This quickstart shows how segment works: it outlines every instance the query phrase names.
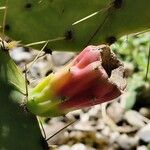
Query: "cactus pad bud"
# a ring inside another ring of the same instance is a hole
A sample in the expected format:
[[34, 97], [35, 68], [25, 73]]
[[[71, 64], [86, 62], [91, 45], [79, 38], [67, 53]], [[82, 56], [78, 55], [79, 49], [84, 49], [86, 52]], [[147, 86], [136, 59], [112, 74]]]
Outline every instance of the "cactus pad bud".
[[52, 73], [44, 79], [31, 91], [27, 105], [28, 109], [33, 113], [37, 115], [44, 116], [56, 116], [60, 115], [65, 114], [73, 110], [80, 109], [98, 104], [115, 99], [116, 98], [121, 95], [126, 86], [126, 83], [124, 77], [124, 67], [122, 63], [118, 60], [116, 56], [111, 50], [109, 46], [105, 45], [93, 46], [92, 45], [85, 48], [80, 54], [76, 56], [76, 58], [61, 70], [55, 73]]

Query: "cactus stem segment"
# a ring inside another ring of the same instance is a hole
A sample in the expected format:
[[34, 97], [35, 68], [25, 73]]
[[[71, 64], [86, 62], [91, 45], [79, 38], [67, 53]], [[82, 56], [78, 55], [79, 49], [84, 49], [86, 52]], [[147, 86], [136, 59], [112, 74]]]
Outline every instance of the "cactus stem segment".
[[[0, 31], [4, 35], [4, 29], [6, 35], [13, 39], [17, 41], [22, 41], [22, 44], [27, 45], [30, 43], [35, 43], [35, 41], [46, 41], [49, 39], [54, 39], [58, 37], [63, 37], [63, 40], [53, 40], [47, 45], [47, 49], [57, 50], [64, 51], [78, 51], [91, 43], [97, 45], [100, 43], [105, 43], [110, 44], [117, 41], [109, 37], [115, 37], [116, 40], [121, 36], [139, 32], [148, 29], [150, 25], [149, 19], [150, 21], [149, 4], [149, 0], [137, 0], [133, 1], [129, 0], [111, 0], [110, 2], [107, 0], [92, 0], [92, 4], [90, 0], [83, 1], [83, 0], [78, 1], [72, 0], [58, 1], [54, 1], [46, 0], [40, 1], [14, 0], [9, 0], [7, 4], [5, 4], [5, 0], [1, 0], [1, 11], [6, 11], [8, 7], [7, 19], [3, 13], [0, 13], [0, 22], [1, 26]], [[30, 46], [37, 49], [41, 49], [41, 44], [32, 44], [28, 46]], [[6, 27], [2, 24], [4, 19], [5, 21]], [[7, 5], [7, 8], [2, 8]]]

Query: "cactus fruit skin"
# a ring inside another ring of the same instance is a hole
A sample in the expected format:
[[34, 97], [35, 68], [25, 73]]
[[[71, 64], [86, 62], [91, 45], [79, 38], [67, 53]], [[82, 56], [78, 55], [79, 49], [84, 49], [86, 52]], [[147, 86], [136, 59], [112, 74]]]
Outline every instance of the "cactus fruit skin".
[[36, 116], [24, 110], [24, 107], [22, 106], [21, 105], [23, 101], [24, 97], [23, 93], [25, 93], [25, 82], [23, 77], [21, 73], [9, 56], [7, 51], [4, 51], [4, 49], [0, 48], [0, 108], [0, 150], [45, 150], [44, 147], [44, 140], [41, 133]]
[[111, 50], [109, 46], [105, 45], [93, 46], [92, 45], [87, 47], [72, 61], [66, 66], [61, 70], [55, 73], [52, 73], [44, 79], [31, 91], [29, 95], [29, 99], [27, 105], [28, 110], [37, 115], [42, 116], [56, 116], [60, 115], [65, 114], [73, 110], [79, 109], [91, 106], [115, 99], [116, 98], [121, 95], [123, 91], [126, 86], [125, 80], [123, 76], [124, 70], [123, 64], [119, 61], [115, 55]]
[[[101, 43], [112, 43], [118, 38], [123, 35], [127, 35], [131, 33], [139, 32], [148, 29], [150, 26], [150, 15], [149, 10], [150, 0], [114, 0], [110, 1], [106, 0], [89, 0], [44, 0], [43, 1], [33, 0], [28, 1], [26, 0], [8, 0], [7, 5], [7, 13], [5, 29], [5, 33], [10, 37], [15, 40], [20, 41], [25, 45], [30, 43], [55, 39], [54, 41], [49, 42], [45, 50], [58, 50], [79, 51], [88, 45], [92, 44], [97, 45]], [[0, 26], [2, 26], [4, 10], [0, 10]], [[92, 14], [93, 14], [93, 16], [79, 23], [76, 22]], [[0, 6], [5, 6], [5, 0], [1, 0]], [[43, 45], [36, 45], [34, 47], [40, 50]], [[3, 28], [0, 29], [3, 30]]]

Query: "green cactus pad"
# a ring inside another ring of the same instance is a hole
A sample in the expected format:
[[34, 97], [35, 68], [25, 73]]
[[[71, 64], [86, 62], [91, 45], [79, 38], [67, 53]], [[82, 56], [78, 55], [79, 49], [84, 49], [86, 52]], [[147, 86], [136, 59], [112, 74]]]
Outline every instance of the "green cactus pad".
[[20, 72], [11, 59], [8, 54], [8, 52], [0, 48], [0, 150], [45, 150], [45, 142], [40, 131], [40, 130], [36, 117], [30, 113], [27, 112], [21, 104], [22, 104], [24, 96], [21, 92], [25, 92], [25, 82]]
[[[150, 26], [150, 18], [149, 7], [150, 1], [146, 0], [140, 1], [142, 0], [116, 0], [114, 1], [102, 0], [44, 0], [8, 0], [7, 5], [7, 11], [5, 27], [5, 33], [10, 37], [15, 40], [21, 41], [22, 44], [26, 44], [43, 41], [50, 41], [45, 50], [49, 51], [54, 50], [61, 50], [78, 51], [85, 47], [88, 44], [112, 43], [119, 37], [123, 35], [142, 31], [148, 29]], [[3, 20], [4, 10], [0, 10], [0, 22], [1, 30], [3, 30]], [[1, 7], [5, 6], [5, 0], [1, 0], [0, 8]], [[32, 47], [39, 49], [44, 45], [35, 45]]]

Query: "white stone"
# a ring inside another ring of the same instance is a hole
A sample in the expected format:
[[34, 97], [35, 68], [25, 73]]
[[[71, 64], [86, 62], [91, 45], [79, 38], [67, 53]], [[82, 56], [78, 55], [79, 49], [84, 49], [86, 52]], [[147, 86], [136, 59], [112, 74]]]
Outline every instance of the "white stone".
[[63, 145], [59, 147], [58, 150], [70, 150], [70, 147], [67, 145]]
[[55, 64], [53, 65], [60, 66], [65, 64], [72, 59], [75, 54], [76, 53], [70, 52], [62, 52], [54, 51], [52, 54], [52, 62]]
[[126, 134], [123, 134], [119, 137], [118, 138], [117, 143], [119, 144], [121, 148], [126, 149], [131, 149], [137, 145], [138, 145], [139, 138], [137, 137], [130, 137]]
[[119, 139], [120, 133], [118, 132], [112, 132], [110, 135], [109, 143], [110, 142], [112, 144], [117, 141], [118, 137]]
[[19, 48], [15, 48], [10, 51], [10, 55], [16, 62], [25, 61], [30, 61], [32, 58], [32, 54], [23, 50], [25, 49], [21, 47], [17, 47]]
[[150, 124], [149, 124], [145, 126], [138, 131], [137, 136], [139, 136], [140, 139], [146, 142], [150, 142]]
[[137, 147], [137, 149], [135, 150], [147, 150], [149, 149], [145, 146], [144, 145]]
[[70, 150], [87, 150], [86, 146], [85, 145], [81, 143], [76, 143], [78, 144], [73, 145]]
[[130, 125], [134, 126], [135, 127], [140, 128], [145, 126], [145, 123], [143, 117], [140, 113], [136, 112], [137, 111], [129, 110], [131, 111], [127, 111], [124, 116], [124, 117]]

